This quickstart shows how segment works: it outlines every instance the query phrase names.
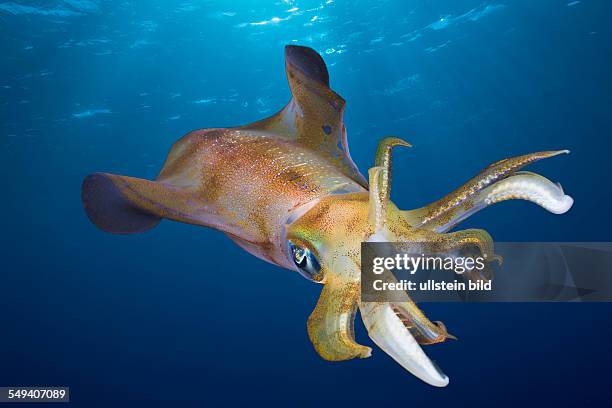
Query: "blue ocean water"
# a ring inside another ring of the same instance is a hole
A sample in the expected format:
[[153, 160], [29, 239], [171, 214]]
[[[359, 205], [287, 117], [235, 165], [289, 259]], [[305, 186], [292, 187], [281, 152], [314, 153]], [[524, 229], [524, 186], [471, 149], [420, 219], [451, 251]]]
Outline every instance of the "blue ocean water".
[[[612, 329], [610, 304], [427, 304], [422, 307], [432, 320], [442, 320], [460, 340], [432, 346], [426, 350], [452, 379], [447, 389], [435, 389], [414, 378], [376, 347], [370, 359], [332, 364], [319, 358], [308, 341], [305, 325], [321, 287], [246, 254], [217, 231], [165, 221], [147, 233], [129, 236], [106, 235], [88, 222], [80, 202], [80, 184], [85, 175], [98, 170], [153, 179], [173, 142], [191, 129], [245, 124], [269, 116], [290, 99], [284, 72], [283, 45], [302, 44], [317, 49], [328, 63], [332, 87], [347, 100], [346, 120], [351, 154], [364, 174], [371, 165], [377, 141], [388, 134], [403, 137], [415, 146], [395, 153], [393, 200], [403, 209], [415, 208], [439, 198], [497, 159], [533, 151], [568, 148], [573, 154], [541, 162], [531, 168], [558, 182], [575, 198], [575, 207], [563, 216], [554, 216], [529, 203], [508, 202], [483, 211], [463, 225], [487, 229], [496, 241], [610, 241], [612, 98], [611, 3], [605, 0], [319, 1], [92, 1], [88, 0], [0, 1], [0, 115], [2, 190], [2, 266], [0, 274], [0, 385], [70, 385], [73, 406], [228, 406], [232, 405], [305, 406], [598, 406], [609, 403]], [[371, 345], [358, 317], [357, 339]]]

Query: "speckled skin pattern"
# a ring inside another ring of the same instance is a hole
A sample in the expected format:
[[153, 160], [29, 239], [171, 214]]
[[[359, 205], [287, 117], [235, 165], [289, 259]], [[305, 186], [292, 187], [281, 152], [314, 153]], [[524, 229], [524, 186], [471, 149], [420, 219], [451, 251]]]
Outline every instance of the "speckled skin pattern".
[[292, 268], [294, 263], [288, 265], [283, 236], [284, 225], [293, 210], [342, 188], [365, 191], [364, 187], [342, 174], [334, 165], [295, 142], [279, 140], [258, 131], [234, 129], [196, 131], [181, 139], [173, 148], [157, 181], [166, 184], [183, 185], [189, 196], [198, 195], [203, 199], [195, 202], [187, 200], [181, 202], [180, 213], [175, 215], [188, 222], [214, 225], [221, 222], [223, 230], [254, 254], [273, 263]]
[[[321, 267], [310, 279], [324, 285], [320, 298], [307, 323], [309, 337], [318, 353], [328, 361], [370, 356], [371, 348], [356, 343], [353, 328], [356, 311], [360, 308], [370, 336], [380, 347], [411, 372], [432, 385], [445, 386], [449, 380], [414, 348], [403, 348], [399, 337], [408, 335], [419, 344], [434, 344], [452, 337], [441, 322], [430, 322], [413, 302], [395, 303], [387, 305], [364, 305], [360, 299], [360, 243], [367, 241], [428, 242], [446, 251], [468, 243], [477, 245], [491, 261], [496, 259], [491, 238], [484, 230], [469, 230], [445, 233], [477, 210], [499, 201], [518, 198], [532, 201], [555, 213], [567, 212], [572, 202], [559, 187], [539, 175], [517, 171], [529, 163], [565, 152], [555, 151], [530, 154], [496, 162], [461, 187], [431, 205], [411, 211], [401, 211], [390, 201], [391, 149], [395, 146], [411, 146], [399, 138], [386, 138], [381, 141], [367, 182], [350, 158], [343, 119], [345, 101], [330, 89], [327, 68], [319, 55], [308, 47], [288, 46], [285, 51], [287, 75], [293, 98], [279, 113], [256, 123], [236, 128], [195, 130], [174, 144], [158, 177], [153, 181], [105, 173], [94, 173], [84, 180], [82, 191], [83, 204], [91, 221], [103, 230], [114, 233], [142, 232], [155, 226], [162, 218], [214, 228], [223, 232], [250, 253], [277, 265], [296, 271], [300, 269], [287, 244], [308, 250]], [[370, 320], [381, 313], [390, 307], [392, 320]]]

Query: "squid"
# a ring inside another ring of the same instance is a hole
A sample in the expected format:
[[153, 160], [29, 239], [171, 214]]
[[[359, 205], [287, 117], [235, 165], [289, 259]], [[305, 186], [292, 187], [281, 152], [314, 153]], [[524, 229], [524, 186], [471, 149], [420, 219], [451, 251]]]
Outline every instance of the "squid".
[[285, 69], [292, 96], [287, 105], [275, 115], [245, 126], [194, 130], [173, 145], [157, 178], [150, 180], [107, 173], [92, 173], [84, 179], [81, 192], [84, 209], [91, 222], [103, 231], [116, 234], [129, 234], [147, 231], [164, 219], [213, 228], [220, 231], [249, 253], [278, 266], [297, 272], [310, 281], [323, 285], [319, 300], [307, 321], [307, 333], [316, 351], [324, 360], [335, 361], [370, 357], [372, 349], [355, 341], [354, 321], [358, 311], [372, 341], [405, 369], [426, 383], [438, 387], [446, 386], [450, 380], [423, 351], [422, 346], [443, 342], [452, 338], [443, 323], [430, 321], [414, 302], [362, 302], [360, 292], [360, 246], [362, 242], [427, 242], [451, 250], [467, 243], [473, 244], [494, 260], [493, 242], [487, 231], [475, 229], [451, 232], [459, 223], [483, 208], [505, 200], [520, 199], [532, 202], [555, 214], [566, 213], [574, 202], [560, 186], [539, 175], [521, 170], [527, 164], [569, 152], [564, 150], [538, 152], [505, 159], [492, 164], [466, 183], [439, 200], [422, 208], [406, 211], [399, 209], [390, 199], [392, 149], [399, 146], [410, 147], [409, 143], [393, 136], [380, 141], [367, 179], [361, 174], [350, 156], [343, 116], [346, 101], [330, 88], [328, 70], [321, 56], [310, 48], [292, 45], [285, 48]]

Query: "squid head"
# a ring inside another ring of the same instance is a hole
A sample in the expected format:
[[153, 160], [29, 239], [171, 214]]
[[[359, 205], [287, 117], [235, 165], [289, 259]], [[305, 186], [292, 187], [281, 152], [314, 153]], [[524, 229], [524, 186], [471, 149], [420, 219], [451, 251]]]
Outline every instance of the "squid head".
[[573, 200], [564, 194], [560, 186], [536, 174], [517, 171], [522, 167], [537, 160], [567, 152], [563, 151], [541, 152], [507, 159], [494, 163], [464, 185], [443, 198], [426, 207], [410, 211], [401, 211], [390, 200], [391, 170], [391, 150], [393, 146], [411, 146], [399, 138], [388, 137], [382, 140], [376, 152], [375, 165], [369, 171], [369, 192], [330, 195], [321, 199], [301, 216], [286, 226], [287, 253], [293, 262], [296, 270], [308, 279], [324, 285], [319, 300], [307, 323], [309, 337], [317, 352], [327, 360], [335, 361], [369, 357], [372, 349], [355, 341], [354, 322], [358, 308], [369, 335], [373, 342], [411, 373], [430, 385], [442, 387], [448, 385], [449, 379], [423, 351], [421, 345], [438, 343], [454, 337], [448, 333], [443, 323], [430, 321], [413, 302], [361, 302], [360, 290], [361, 242], [419, 242], [434, 243], [445, 250], [451, 250], [466, 244], [474, 244], [491, 261], [500, 259], [494, 254], [492, 238], [485, 231], [472, 229], [451, 233], [446, 232], [476, 211], [496, 202], [511, 199], [522, 199], [534, 202], [554, 213], [563, 213], [571, 207]]

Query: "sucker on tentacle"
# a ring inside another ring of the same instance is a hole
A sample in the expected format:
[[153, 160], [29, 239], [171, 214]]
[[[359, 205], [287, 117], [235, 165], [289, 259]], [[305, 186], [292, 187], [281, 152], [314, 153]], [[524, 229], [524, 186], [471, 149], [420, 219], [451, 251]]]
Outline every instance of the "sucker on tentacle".
[[[409, 211], [400, 211], [390, 199], [392, 147], [411, 145], [399, 138], [388, 137], [381, 140], [376, 151], [374, 165], [368, 172], [369, 185], [350, 157], [343, 116], [346, 101], [331, 89], [326, 65], [319, 54], [307, 47], [287, 46], [285, 50], [285, 68], [292, 97], [285, 107], [270, 117], [241, 127], [221, 129], [202, 129], [191, 132], [174, 144], [163, 167], [155, 181], [105, 173], [94, 173], [83, 179], [82, 201], [89, 220], [103, 231], [119, 234], [142, 232], [151, 229], [164, 219], [214, 228], [224, 233], [246, 251], [273, 264], [292, 270], [312, 282], [324, 285], [315, 308], [307, 321], [307, 332], [315, 350], [326, 360], [336, 361], [370, 356], [371, 348], [357, 343], [353, 326], [357, 307], [371, 339], [403, 367], [428, 384], [441, 387], [448, 384], [449, 378], [429, 359], [420, 347], [453, 339], [442, 322], [431, 322], [414, 302], [362, 302], [360, 288], [361, 242], [394, 242], [407, 245], [427, 245], [439, 251], [453, 251], [468, 244], [475, 247], [491, 261], [495, 259], [493, 240], [486, 231], [472, 229], [444, 234], [460, 222], [482, 208], [504, 200], [521, 199], [533, 202], [556, 214], [568, 211], [574, 201], [558, 186], [536, 174], [517, 171], [527, 164], [568, 151], [540, 152], [498, 161], [445, 197], [425, 207]], [[469, 275], [468, 279], [484, 279], [488, 277]]]

